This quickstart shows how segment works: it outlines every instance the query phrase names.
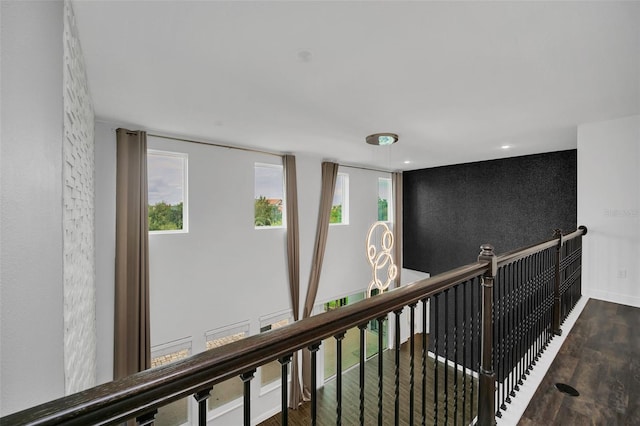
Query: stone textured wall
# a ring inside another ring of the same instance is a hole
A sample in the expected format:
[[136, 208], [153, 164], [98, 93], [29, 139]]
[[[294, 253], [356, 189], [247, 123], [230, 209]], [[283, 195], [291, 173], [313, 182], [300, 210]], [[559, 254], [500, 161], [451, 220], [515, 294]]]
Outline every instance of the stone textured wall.
[[94, 156], [94, 114], [77, 27], [71, 3], [66, 0], [64, 7], [64, 60], [63, 83], [64, 125], [63, 158], [63, 231], [64, 322], [65, 393], [70, 394], [94, 386], [96, 381], [96, 330], [95, 267], [94, 180], [95, 167]]

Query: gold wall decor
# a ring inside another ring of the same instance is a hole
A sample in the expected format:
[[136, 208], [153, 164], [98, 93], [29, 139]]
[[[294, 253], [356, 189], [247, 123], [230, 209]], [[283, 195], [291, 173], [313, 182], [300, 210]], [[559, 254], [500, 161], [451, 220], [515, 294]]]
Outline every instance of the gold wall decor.
[[378, 289], [380, 294], [385, 291], [397, 276], [398, 271], [397, 266], [393, 263], [392, 251], [394, 243], [393, 234], [386, 223], [378, 221], [372, 224], [367, 234], [366, 247], [368, 261], [372, 269], [372, 279], [367, 288], [367, 297], [371, 297], [371, 293], [373, 289]]

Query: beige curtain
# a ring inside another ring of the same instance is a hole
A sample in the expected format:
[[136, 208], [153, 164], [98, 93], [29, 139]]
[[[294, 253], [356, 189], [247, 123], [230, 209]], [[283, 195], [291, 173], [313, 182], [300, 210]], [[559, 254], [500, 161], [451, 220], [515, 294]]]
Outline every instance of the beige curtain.
[[[315, 242], [311, 270], [303, 313], [303, 318], [307, 318], [311, 316], [317, 293], [325, 250], [329, 227], [329, 223], [339, 164], [330, 162], [322, 162], [322, 184], [320, 204]], [[305, 399], [310, 399], [311, 391], [311, 360], [309, 351], [306, 348], [303, 352], [303, 390]]]
[[395, 283], [396, 287], [400, 287], [401, 283], [402, 259], [402, 252], [403, 220], [403, 177], [402, 172], [394, 172], [392, 175], [392, 187], [394, 207], [393, 209], [394, 215], [393, 234], [395, 246], [393, 256], [393, 260], [397, 267], [398, 271]]
[[[299, 319], [299, 250], [299, 234], [298, 213], [297, 184], [296, 165], [295, 156], [291, 155], [284, 155], [283, 161], [285, 176], [286, 198], [287, 242], [288, 276], [289, 280], [291, 303], [294, 321]], [[297, 353], [294, 353], [292, 362], [291, 385], [291, 389], [289, 403], [290, 408], [297, 409], [303, 400], [301, 387], [299, 377], [299, 363]]]
[[146, 133], [142, 131], [131, 131], [124, 129], [117, 129], [116, 244], [115, 267], [115, 315], [114, 344], [114, 379], [122, 378], [150, 367], [149, 285], [147, 186], [147, 148]]

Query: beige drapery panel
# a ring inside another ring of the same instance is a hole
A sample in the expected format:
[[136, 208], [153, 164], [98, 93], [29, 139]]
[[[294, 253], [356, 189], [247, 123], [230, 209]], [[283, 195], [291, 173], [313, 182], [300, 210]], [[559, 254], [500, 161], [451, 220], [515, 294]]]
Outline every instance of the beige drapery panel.
[[398, 269], [397, 275], [395, 283], [396, 287], [400, 287], [401, 283], [402, 260], [403, 214], [403, 176], [402, 172], [394, 172], [392, 175], [392, 187], [394, 207], [393, 209], [394, 215], [393, 234], [395, 245], [393, 256], [393, 260]]
[[[299, 320], [299, 283], [300, 279], [299, 266], [299, 232], [298, 213], [297, 182], [296, 165], [295, 156], [291, 155], [283, 155], [283, 163], [285, 175], [286, 207], [287, 233], [287, 261], [291, 303], [294, 321]], [[302, 391], [299, 378], [299, 363], [297, 353], [294, 352], [292, 362], [291, 383], [291, 387], [289, 403], [290, 408], [297, 409], [303, 400], [302, 395]]]
[[114, 354], [114, 379], [118, 379], [146, 369], [150, 368], [149, 277], [148, 231], [147, 184], [147, 149], [146, 132], [117, 129], [116, 225]]
[[[321, 196], [314, 249], [308, 286], [303, 313], [303, 318], [307, 318], [311, 316], [317, 293], [328, 234], [330, 217], [339, 164], [331, 162], [322, 162], [322, 179]], [[303, 356], [302, 366], [303, 374], [303, 395], [305, 399], [310, 399], [311, 391], [311, 360], [310, 353], [307, 349], [303, 349]]]

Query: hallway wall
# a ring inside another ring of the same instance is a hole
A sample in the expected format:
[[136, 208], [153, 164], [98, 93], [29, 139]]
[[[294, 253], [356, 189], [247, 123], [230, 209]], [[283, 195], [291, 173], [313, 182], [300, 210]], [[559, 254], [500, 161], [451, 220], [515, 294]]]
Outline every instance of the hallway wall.
[[588, 226], [588, 235], [584, 238], [583, 277], [584, 292], [591, 297], [607, 301], [640, 307], [640, 115], [612, 120], [581, 125], [578, 129], [578, 223]]

